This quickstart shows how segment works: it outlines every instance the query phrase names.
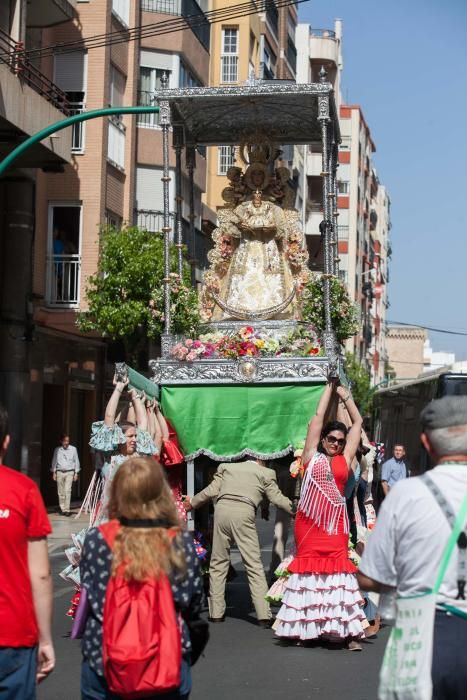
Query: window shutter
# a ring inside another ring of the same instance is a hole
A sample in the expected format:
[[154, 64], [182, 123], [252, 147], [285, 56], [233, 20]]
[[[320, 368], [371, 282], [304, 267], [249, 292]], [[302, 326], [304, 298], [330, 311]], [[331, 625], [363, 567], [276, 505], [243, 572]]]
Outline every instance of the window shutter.
[[85, 92], [85, 69], [86, 53], [82, 51], [63, 54], [59, 54], [54, 57], [54, 81], [64, 92]]
[[[163, 184], [161, 180], [163, 173], [162, 168], [146, 167], [138, 167], [136, 175], [136, 208], [139, 210], [163, 211]], [[172, 180], [169, 184], [171, 190], [169, 200], [171, 204], [170, 209], [173, 212], [173, 187], [174, 173], [170, 172]]]

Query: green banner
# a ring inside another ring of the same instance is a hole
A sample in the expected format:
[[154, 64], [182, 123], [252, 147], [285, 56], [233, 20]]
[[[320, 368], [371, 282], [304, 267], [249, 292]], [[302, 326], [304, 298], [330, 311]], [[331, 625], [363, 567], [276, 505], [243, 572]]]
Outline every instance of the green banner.
[[305, 439], [309, 420], [315, 413], [324, 385], [295, 384], [291, 385], [175, 386], [161, 386], [161, 403], [164, 414], [174, 425], [184, 452], [188, 456], [206, 454], [216, 459], [238, 456], [246, 450], [255, 455], [278, 456]]

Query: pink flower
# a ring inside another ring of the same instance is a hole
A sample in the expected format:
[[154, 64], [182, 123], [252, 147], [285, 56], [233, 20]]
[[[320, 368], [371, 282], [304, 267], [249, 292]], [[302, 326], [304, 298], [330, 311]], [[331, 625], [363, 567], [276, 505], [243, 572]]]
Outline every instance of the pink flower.
[[194, 344], [194, 341], [191, 339], [189, 338], [185, 340], [185, 346], [189, 348]]
[[197, 340], [195, 340], [192, 345], [191, 347], [194, 349], [196, 349], [200, 348], [202, 344], [201, 341]]
[[186, 360], [191, 362], [197, 359], [197, 355], [196, 352], [190, 351], [186, 356]]

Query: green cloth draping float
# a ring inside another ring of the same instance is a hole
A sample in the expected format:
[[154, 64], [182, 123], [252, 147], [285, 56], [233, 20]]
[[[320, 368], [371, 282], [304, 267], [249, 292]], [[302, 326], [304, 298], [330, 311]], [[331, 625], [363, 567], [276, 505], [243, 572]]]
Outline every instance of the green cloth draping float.
[[320, 384], [292, 384], [294, 385], [161, 386], [161, 402], [163, 413], [174, 425], [187, 460], [195, 458], [203, 454], [219, 461], [247, 456], [263, 457], [271, 459], [286, 455], [305, 439], [309, 420], [315, 413], [324, 385]]

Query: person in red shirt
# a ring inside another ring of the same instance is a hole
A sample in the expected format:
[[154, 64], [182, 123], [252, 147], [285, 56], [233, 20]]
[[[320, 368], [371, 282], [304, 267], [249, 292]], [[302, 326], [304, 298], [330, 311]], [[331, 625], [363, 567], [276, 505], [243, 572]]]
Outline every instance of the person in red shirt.
[[41, 682], [54, 669], [55, 657], [51, 633], [52, 601], [52, 582], [48, 556], [47, 537], [51, 529], [43, 501], [37, 486], [30, 478], [1, 464], [9, 444], [8, 425], [8, 414], [0, 404], [0, 698], [31, 700], [36, 699], [36, 683]]

